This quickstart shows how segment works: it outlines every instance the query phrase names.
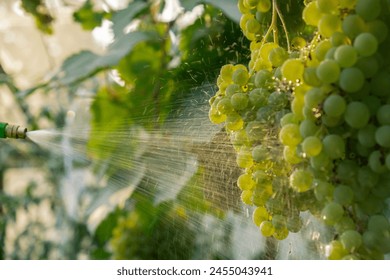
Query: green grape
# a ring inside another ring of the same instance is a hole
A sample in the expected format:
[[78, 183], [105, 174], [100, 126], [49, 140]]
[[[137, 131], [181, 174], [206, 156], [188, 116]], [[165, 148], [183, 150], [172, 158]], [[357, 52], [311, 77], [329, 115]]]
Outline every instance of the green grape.
[[378, 173], [382, 173], [387, 172], [387, 169], [383, 159], [383, 157], [380, 151], [376, 150], [369, 155], [368, 161], [368, 165], [371, 169], [374, 172]]
[[325, 136], [323, 140], [323, 148], [325, 153], [332, 159], [339, 159], [344, 157], [345, 155], [345, 143], [342, 137], [338, 135], [334, 134], [330, 134], [330, 135]]
[[323, 14], [320, 19], [318, 23], [318, 30], [320, 34], [326, 38], [330, 38], [332, 34], [338, 31], [340, 31], [341, 27], [341, 21], [339, 17], [339, 16], [334, 15], [330, 14]]
[[261, 70], [257, 72], [255, 76], [255, 85], [257, 88], [261, 88], [266, 87], [267, 83], [272, 80], [272, 73], [267, 70]]
[[268, 105], [273, 107], [273, 110], [280, 110], [284, 108], [288, 105], [289, 99], [288, 95], [284, 92], [281, 92], [275, 91], [269, 95], [268, 100]]
[[333, 240], [330, 244], [329, 246], [328, 259], [333, 260], [340, 260], [345, 256], [348, 254], [348, 253], [344, 247], [343, 246], [341, 242], [337, 240]]
[[383, 147], [388, 148], [390, 147], [390, 125], [383, 125], [379, 127], [378, 127], [375, 133], [375, 139], [378, 144]]
[[248, 98], [249, 96], [249, 102], [251, 106], [256, 109], [258, 108], [266, 105], [268, 100], [269, 92], [266, 90], [262, 88], [256, 88], [249, 92]]
[[381, 11], [381, 5], [380, 0], [357, 0], [357, 1], [355, 9], [357, 14], [367, 21], [371, 21], [375, 19], [380, 15]]
[[321, 11], [323, 13], [331, 13], [337, 11], [339, 3], [339, 0], [317, 0], [317, 6], [320, 12]]
[[388, 104], [384, 104], [386, 105], [382, 105], [378, 110], [376, 116], [378, 122], [382, 125], [390, 125], [390, 105]]
[[316, 87], [321, 86], [321, 82], [317, 76], [315, 67], [306, 67], [304, 71], [303, 78], [304, 82], [308, 85]]
[[348, 38], [344, 33], [340, 32], [334, 32], [330, 38], [330, 41], [333, 47], [336, 47], [347, 44], [348, 42]]
[[287, 238], [289, 234], [289, 232], [287, 228], [285, 227], [281, 229], [275, 229], [275, 231], [273, 235], [274, 238], [278, 240], [283, 240]]
[[252, 190], [244, 190], [243, 192], [242, 190], [241, 197], [241, 201], [246, 204], [249, 205], [253, 205], [253, 203], [252, 198], [253, 194]]
[[303, 225], [302, 219], [299, 216], [299, 215], [288, 216], [286, 226], [289, 232], [291, 232], [296, 233], [300, 231]]
[[381, 251], [382, 248], [384, 243], [383, 241], [385, 241], [383, 237], [384, 236], [377, 232], [368, 231], [366, 231], [363, 233], [362, 240], [363, 243], [368, 249], [373, 250]]
[[[372, 194], [380, 198], [389, 198], [390, 196], [390, 173], [386, 172], [385, 172], [379, 176], [379, 181], [377, 185], [372, 189]], [[382, 164], [387, 167], [386, 162], [385, 155], [383, 155]]]
[[362, 237], [359, 232], [358, 232], [355, 230], [348, 230], [344, 232], [343, 232], [340, 237], [340, 240], [344, 248], [349, 252], [356, 251], [361, 246], [362, 242]]
[[386, 96], [390, 96], [390, 76], [389, 72], [381, 71], [378, 73], [372, 78], [371, 83], [371, 90], [372, 94], [381, 97]]
[[244, 0], [244, 6], [245, 6], [249, 9], [254, 9], [256, 7], [259, 2], [259, 0]]
[[261, 206], [262, 207], [257, 207], [254, 211], [252, 216], [253, 222], [257, 225], [255, 226], [260, 226], [263, 221], [268, 221], [270, 216], [268, 212], [265, 207]]
[[368, 108], [370, 112], [371, 117], [372, 116], [376, 115], [376, 114], [378, 110], [381, 105], [381, 101], [380, 100], [377, 96], [368, 95], [363, 97], [362, 96], [362, 101]]
[[237, 5], [239, 10], [241, 14], [246, 14], [250, 13], [250, 9], [248, 8], [247, 7], [245, 3], [244, 4], [245, 0], [238, 0], [238, 5]]
[[345, 91], [349, 93], [353, 93], [359, 91], [363, 86], [365, 82], [365, 78], [363, 73], [360, 69], [355, 67], [350, 67], [352, 68], [346, 68], [341, 71], [340, 76], [340, 87]]
[[257, 6], [257, 11], [263, 13], [265, 13], [269, 11], [271, 7], [271, 0], [259, 0]]
[[256, 162], [261, 162], [267, 159], [268, 157], [268, 150], [265, 146], [261, 145], [260, 145], [253, 147], [252, 154], [253, 160]]
[[226, 114], [227, 115], [233, 112], [234, 110], [231, 103], [230, 99], [226, 97], [224, 97], [217, 103], [217, 107], [218, 111], [222, 114]]
[[358, 166], [355, 161], [351, 160], [343, 160], [339, 162], [338, 163], [338, 164], [336, 172], [338, 178], [340, 182], [347, 183], [347, 184], [351, 183], [351, 184], [355, 182], [355, 179], [358, 172]]
[[245, 148], [242, 148], [237, 155], [237, 157], [236, 161], [238, 166], [242, 168], [248, 168], [252, 166], [253, 164], [253, 160], [252, 155], [250, 150]]
[[374, 56], [370, 56], [366, 57], [360, 57], [357, 62], [355, 66], [359, 69], [361, 70], [365, 77], [366, 78], [372, 78], [377, 72], [379, 68], [379, 64], [378, 59]]
[[349, 216], [345, 216], [341, 218], [341, 220], [334, 225], [335, 229], [337, 233], [341, 234], [346, 231], [349, 230], [354, 230], [356, 227], [355, 223], [352, 218], [348, 217]]
[[301, 60], [297, 59], [289, 59], [285, 61], [281, 67], [281, 72], [283, 76], [284, 77], [288, 80], [294, 81], [302, 79], [304, 71], [304, 66]]
[[282, 215], [275, 215], [273, 216], [272, 217], [272, 224], [274, 227], [276, 231], [285, 228], [287, 223], [286, 218]]
[[316, 156], [321, 152], [322, 148], [322, 142], [318, 137], [314, 136], [309, 136], [305, 138], [301, 145], [302, 145], [302, 150], [307, 156], [312, 157]]
[[261, 30], [261, 26], [259, 22], [254, 18], [252, 18], [246, 21], [246, 31], [250, 33], [257, 33]]
[[341, 205], [335, 202], [330, 202], [326, 204], [326, 206], [322, 209], [321, 216], [321, 217], [327, 225], [334, 225], [341, 220], [342, 217], [344, 213], [344, 211]]
[[240, 69], [236, 69], [233, 73], [232, 80], [235, 84], [242, 86], [246, 85], [249, 79], [249, 75], [247, 70], [246, 69], [238, 68]]
[[236, 93], [240, 92], [241, 90], [241, 86], [240, 86], [236, 84], [231, 84], [226, 87], [225, 92], [226, 97], [230, 97]]
[[290, 112], [286, 114], [280, 119], [280, 126], [283, 126], [287, 124], [298, 124], [299, 122], [299, 120], [294, 113]]
[[346, 109], [346, 103], [345, 99], [341, 96], [336, 94], [332, 94], [326, 98], [323, 105], [323, 109], [325, 113], [329, 116], [334, 117], [338, 117], [342, 115]]
[[230, 131], [235, 131], [240, 130], [242, 129], [244, 124], [243, 120], [240, 115], [236, 114], [237, 113], [234, 113], [227, 115], [225, 126]]
[[367, 31], [374, 35], [377, 39], [379, 44], [385, 41], [387, 37], [388, 33], [388, 28], [386, 24], [381, 20], [373, 20], [375, 21], [368, 22], [367, 25]]
[[252, 175], [247, 173], [240, 175], [238, 179], [237, 178], [237, 183], [238, 187], [242, 190], [250, 190], [254, 188], [255, 183], [252, 179]]
[[353, 45], [354, 47], [361, 56], [370, 56], [374, 54], [377, 50], [378, 46], [378, 41], [375, 36], [370, 33], [360, 33], [355, 39]]
[[326, 54], [324, 59], [327, 60], [334, 60], [334, 55], [337, 49], [337, 47], [333, 47], [329, 49]]
[[241, 110], [245, 109], [248, 105], [249, 102], [248, 95], [244, 93], [235, 93], [230, 99], [232, 107], [236, 110]]
[[286, 146], [295, 146], [299, 144], [302, 140], [302, 136], [300, 134], [299, 130], [299, 126], [296, 124], [288, 124], [281, 128], [281, 129], [279, 133], [279, 139], [282, 144]]
[[263, 221], [260, 225], [260, 230], [263, 236], [268, 237], [272, 236], [274, 234], [275, 230], [275, 228], [273, 226], [272, 222], [268, 221]]
[[258, 170], [254, 172], [252, 176], [253, 179], [257, 185], [262, 187], [270, 182], [269, 176], [265, 171], [261, 170]]
[[273, 118], [275, 114], [275, 110], [270, 106], [267, 106], [259, 108], [256, 114], [256, 120], [262, 123], [269, 123]]
[[315, 135], [319, 129], [319, 128], [315, 123], [315, 122], [309, 119], [305, 119], [300, 123], [299, 128], [300, 133], [302, 136], [304, 138]]
[[321, 17], [321, 12], [318, 7], [316, 2], [314, 1], [309, 3], [308, 3], [306, 7], [304, 9], [302, 15], [303, 20], [304, 20], [307, 25], [316, 26], [318, 25], [319, 20]]
[[322, 103], [325, 97], [325, 94], [321, 88], [314, 87], [308, 91], [307, 92], [304, 97], [305, 104], [305, 108], [306, 107], [310, 109], [315, 108], [319, 107], [317, 106]]
[[252, 141], [257, 141], [263, 139], [263, 138], [266, 133], [263, 123], [262, 123], [258, 121], [252, 121], [248, 123], [245, 129], [249, 140]]
[[285, 146], [283, 152], [283, 156], [285, 160], [285, 161], [291, 164], [297, 164], [301, 162], [302, 162], [303, 159], [302, 158], [298, 156], [296, 146], [290, 147], [292, 146]]
[[390, 228], [390, 224], [388, 219], [385, 216], [381, 215], [374, 215], [369, 217], [368, 225], [367, 227], [369, 231], [376, 232], [382, 234], [389, 232]]
[[354, 14], [350, 14], [345, 17], [342, 24], [342, 29], [347, 36], [352, 39], [353, 39], [361, 33], [365, 32], [367, 28], [365, 23], [363, 19], [358, 15]]
[[324, 40], [320, 42], [319, 42], [315, 49], [315, 54], [316, 58], [320, 61], [324, 60], [327, 53], [332, 47], [332, 45], [330, 41], [328, 40]]
[[300, 192], [305, 192], [312, 188], [313, 180], [313, 173], [306, 169], [295, 169], [289, 178], [290, 185], [295, 191]]
[[232, 136], [231, 138], [232, 144], [236, 146], [240, 146], [244, 145], [249, 146], [249, 140], [245, 130], [238, 130], [240, 131], [236, 131], [232, 132]]
[[211, 106], [209, 112], [209, 118], [211, 122], [215, 124], [219, 124], [225, 121], [226, 120], [226, 116], [225, 114], [221, 114], [217, 108], [215, 107], [217, 106]]
[[349, 9], [353, 9], [355, 6], [357, 0], [340, 0], [340, 8], [344, 8], [345, 10], [345, 8]]
[[360, 185], [366, 188], [372, 188], [378, 183], [379, 179], [379, 175], [371, 170], [368, 166], [362, 166], [358, 171], [358, 177], [357, 175], [358, 182]]
[[327, 83], [332, 83], [336, 82], [339, 78], [340, 74], [340, 68], [337, 62], [333, 60], [326, 60], [321, 62], [317, 69], [316, 73], [318, 77], [322, 82]]
[[328, 155], [322, 150], [321, 153], [316, 156], [310, 158], [310, 166], [316, 170], [318, 170], [325, 171], [330, 169], [332, 165], [331, 161]]
[[302, 37], [298, 36], [299, 37], [294, 37], [291, 41], [291, 46], [293, 50], [299, 50], [304, 48], [307, 44], [306, 40]]
[[365, 127], [367, 125], [370, 118], [370, 113], [368, 108], [363, 102], [353, 101], [355, 102], [350, 102], [347, 106], [344, 116], [344, 118], [346, 122], [350, 127], [358, 129]]
[[340, 66], [344, 68], [353, 66], [356, 63], [358, 55], [356, 49], [353, 47], [349, 45], [342, 45], [338, 47], [337, 48], [334, 55], [335, 60], [339, 63]]
[[337, 185], [335, 189], [334, 190], [334, 201], [342, 205], [350, 205], [352, 202], [354, 197], [354, 193], [352, 189], [348, 186], [344, 185]]
[[263, 44], [260, 49], [260, 56], [264, 61], [268, 61], [268, 58], [270, 54], [271, 50], [278, 47], [278, 44], [277, 44], [273, 42], [269, 42], [264, 44]]
[[268, 59], [270, 62], [274, 67], [278, 67], [281, 66], [288, 57], [288, 53], [287, 52], [284, 48], [280, 47], [276, 47], [271, 50], [269, 54]]
[[227, 82], [231, 82], [232, 81], [232, 77], [234, 69], [234, 66], [232, 64], [229, 64], [222, 66], [220, 71], [220, 75], [223, 80]]

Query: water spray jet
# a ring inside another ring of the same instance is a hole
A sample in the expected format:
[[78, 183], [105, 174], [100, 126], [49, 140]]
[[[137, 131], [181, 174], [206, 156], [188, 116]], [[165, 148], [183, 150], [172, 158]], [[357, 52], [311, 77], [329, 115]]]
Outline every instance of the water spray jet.
[[27, 128], [26, 128], [22, 126], [11, 124], [0, 122], [0, 138], [8, 138], [21, 139], [25, 139], [26, 137], [27, 132]]

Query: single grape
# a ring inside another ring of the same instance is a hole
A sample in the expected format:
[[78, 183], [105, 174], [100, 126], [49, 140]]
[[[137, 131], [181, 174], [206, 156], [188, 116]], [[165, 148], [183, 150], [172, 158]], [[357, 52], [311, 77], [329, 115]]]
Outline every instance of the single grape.
[[381, 20], [375, 20], [367, 23], [367, 31], [374, 35], [377, 39], [379, 44], [385, 41], [387, 37], [388, 33], [388, 28], [386, 24]]
[[323, 105], [323, 109], [326, 114], [332, 117], [338, 117], [342, 115], [346, 109], [346, 103], [345, 99], [341, 96], [336, 94], [332, 94], [326, 98]]
[[378, 144], [383, 147], [388, 148], [390, 147], [390, 125], [384, 125], [379, 127], [378, 127], [375, 133], [375, 139]]
[[281, 229], [275, 229], [275, 231], [273, 235], [274, 238], [278, 240], [283, 240], [287, 238], [289, 234], [289, 232], [287, 228], [285, 227]]
[[242, 86], [246, 85], [249, 79], [249, 74], [247, 70], [246, 69], [238, 68], [240, 69], [236, 69], [233, 73], [232, 80], [235, 84]]
[[326, 204], [321, 213], [321, 216], [324, 221], [327, 225], [333, 225], [340, 221], [344, 213], [344, 211], [341, 205], [335, 202], [330, 202]]
[[350, 67], [352, 68], [346, 68], [341, 71], [340, 78], [340, 87], [345, 91], [349, 93], [353, 93], [359, 91], [363, 86], [365, 82], [365, 78], [363, 73], [360, 69], [355, 67]]
[[299, 156], [298, 157], [297, 151], [297, 147], [295, 146], [285, 146], [283, 152], [283, 156], [286, 162], [290, 163], [291, 164], [297, 164], [301, 162], [302, 162], [303, 159]]
[[272, 73], [267, 70], [261, 70], [257, 72], [255, 76], [255, 86], [258, 88], [262, 88], [266, 87], [267, 83], [267, 82], [272, 81]]
[[374, 54], [377, 50], [378, 46], [378, 41], [375, 36], [370, 33], [360, 33], [355, 39], [353, 45], [354, 47], [361, 56], [370, 56]]
[[238, 166], [242, 168], [248, 168], [252, 166], [253, 164], [253, 160], [252, 155], [250, 150], [245, 148], [242, 148], [237, 155], [237, 157], [236, 161]]
[[330, 135], [325, 136], [323, 140], [323, 148], [325, 153], [332, 159], [339, 159], [344, 157], [345, 155], [345, 143], [342, 137], [338, 135], [334, 134], [330, 134]]
[[362, 237], [359, 232], [358, 232], [355, 230], [348, 230], [344, 232], [343, 232], [340, 237], [340, 240], [343, 246], [348, 252], [352, 252], [358, 250], [362, 243]]
[[340, 72], [340, 68], [337, 62], [333, 60], [326, 60], [321, 62], [317, 69], [316, 73], [318, 77], [322, 82], [327, 83], [332, 83], [336, 82], [339, 78]]
[[302, 140], [302, 136], [300, 134], [299, 130], [299, 126], [296, 124], [288, 124], [281, 128], [281, 129], [279, 133], [279, 139], [283, 145], [288, 146], [295, 146], [299, 144]]
[[380, 15], [381, 11], [381, 5], [380, 0], [357, 0], [356, 7], [355, 6], [356, 13], [360, 16], [366, 21], [371, 21], [375, 19]]
[[323, 14], [320, 19], [318, 23], [318, 30], [320, 34], [326, 38], [329, 38], [334, 33], [341, 30], [341, 22], [340, 17], [332, 14]]
[[315, 135], [317, 132], [319, 128], [315, 123], [314, 121], [309, 119], [305, 119], [300, 123], [299, 128], [300, 133], [302, 136], [304, 138]]
[[350, 127], [358, 129], [365, 127], [368, 123], [370, 118], [370, 113], [368, 108], [363, 102], [353, 101], [355, 102], [350, 102], [347, 106], [344, 116], [344, 118], [346, 122]]
[[302, 79], [304, 71], [304, 66], [301, 60], [297, 59], [289, 59], [285, 61], [281, 67], [281, 71], [283, 76], [284, 77], [288, 80], [294, 81]]
[[340, 260], [345, 256], [348, 254], [348, 253], [339, 240], [333, 240], [327, 247], [327, 255], [328, 259], [333, 260]]
[[342, 29], [346, 35], [352, 39], [353, 39], [361, 33], [365, 32], [367, 28], [365, 22], [359, 15], [353, 14], [348, 14], [344, 19], [342, 23]]
[[288, 57], [288, 53], [287, 52], [284, 48], [280, 47], [276, 47], [271, 50], [269, 54], [268, 59], [270, 62], [274, 67], [278, 67], [281, 66]]
[[318, 137], [314, 136], [309, 136], [305, 138], [301, 145], [302, 145], [302, 150], [307, 156], [311, 157], [316, 156], [321, 152], [322, 148], [322, 142]]
[[255, 183], [252, 179], [252, 175], [247, 173], [240, 175], [238, 179], [237, 178], [237, 183], [238, 187], [242, 190], [250, 190], [254, 188]]
[[324, 40], [320, 42], [319, 42], [315, 49], [315, 54], [316, 58], [320, 61], [324, 60], [327, 53], [332, 47], [332, 45], [330, 41], [328, 40]]
[[308, 3], [306, 7], [304, 9], [302, 15], [303, 20], [304, 20], [307, 25], [316, 26], [317, 26], [318, 23], [320, 18], [321, 18], [321, 12], [318, 7], [316, 2], [315, 1], [311, 1], [313, 2]]
[[353, 202], [354, 194], [353, 190], [348, 186], [344, 185], [337, 185], [335, 189], [334, 190], [334, 201], [342, 205], [349, 205]]
[[275, 230], [275, 229], [271, 221], [263, 221], [260, 225], [260, 230], [263, 236], [268, 237], [272, 236], [274, 234]]
[[305, 192], [311, 189], [313, 181], [313, 173], [306, 169], [297, 169], [293, 171], [294, 172], [290, 175], [289, 182], [290, 180], [290, 185], [295, 191], [300, 192]]
[[386, 167], [384, 158], [380, 151], [376, 150], [369, 155], [368, 161], [368, 165], [371, 169], [372, 171], [380, 174], [381, 173], [387, 172], [387, 168]]
[[232, 95], [231, 99], [230, 99], [232, 107], [236, 110], [243, 110], [248, 106], [249, 100], [248, 95], [244, 93], [240, 93], [236, 93], [233, 95]]
[[316, 0], [317, 6], [320, 12], [325, 13], [330, 13], [334, 12], [338, 9], [339, 1], [339, 0]]
[[386, 105], [382, 105], [378, 110], [376, 116], [378, 122], [382, 125], [390, 125], [390, 105], [388, 104], [384, 104]]
[[270, 216], [268, 212], [265, 207], [257, 207], [254, 211], [252, 216], [253, 222], [257, 225], [255, 226], [260, 226], [263, 221], [268, 221], [268, 220]]
[[269, 11], [271, 7], [271, 0], [258, 0], [257, 9], [258, 12], [265, 13]]
[[252, 151], [252, 156], [254, 161], [259, 162], [266, 160], [268, 157], [268, 150], [265, 146], [261, 145], [257, 145], [259, 146], [255, 146]]
[[321, 82], [317, 76], [316, 71], [316, 67], [306, 67], [303, 75], [303, 79], [306, 84], [312, 86], [316, 87], [321, 86]]
[[254, 18], [252, 18], [247, 21], [246, 22], [246, 28], [247, 32], [252, 33], [257, 33], [261, 30], [261, 26], [259, 22]]
[[381, 215], [374, 215], [369, 218], [368, 225], [367, 227], [369, 231], [376, 232], [381, 234], [385, 234], [389, 232], [390, 228], [390, 224], [388, 219], [385, 216]]
[[339, 63], [340, 66], [345, 68], [353, 66], [356, 63], [358, 55], [356, 49], [353, 47], [349, 45], [342, 45], [338, 47], [337, 48], [334, 55], [335, 60]]

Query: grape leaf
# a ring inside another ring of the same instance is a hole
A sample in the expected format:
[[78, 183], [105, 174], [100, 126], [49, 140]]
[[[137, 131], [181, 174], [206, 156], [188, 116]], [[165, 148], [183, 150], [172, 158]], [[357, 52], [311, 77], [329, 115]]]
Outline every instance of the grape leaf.
[[235, 0], [186, 0], [182, 0], [181, 3], [183, 7], [187, 10], [189, 10], [193, 9], [196, 5], [201, 4], [209, 4], [220, 9], [223, 13], [233, 21], [237, 23], [239, 23], [241, 16], [237, 6], [237, 1]]

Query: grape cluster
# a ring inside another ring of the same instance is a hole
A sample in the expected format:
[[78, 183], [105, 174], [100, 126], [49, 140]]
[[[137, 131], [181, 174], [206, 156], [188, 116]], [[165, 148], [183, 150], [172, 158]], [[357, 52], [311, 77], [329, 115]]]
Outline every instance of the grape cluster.
[[[245, 203], [256, 206], [253, 215], [254, 221], [264, 236], [272, 236], [278, 239], [285, 239], [289, 232], [298, 232], [301, 227], [300, 212], [309, 210], [313, 214], [334, 230], [334, 238], [325, 248], [328, 259], [370, 259], [383, 258], [385, 254], [390, 253], [390, 225], [385, 213], [388, 207], [387, 200], [390, 196], [390, 54], [386, 47], [390, 44], [389, 29], [390, 2], [380, 0], [308, 0], [301, 16], [307, 25], [306, 40], [301, 37], [294, 39], [299, 42], [298, 47], [292, 49], [287, 39], [287, 44], [278, 43], [275, 21], [275, 15], [280, 16], [276, 1], [238, 0], [238, 7], [243, 14], [241, 24], [244, 33], [251, 42], [251, 58], [247, 68], [243, 65], [226, 65], [222, 67], [217, 83], [220, 91], [210, 100], [210, 120], [215, 123], [225, 122], [225, 127], [237, 152], [237, 163], [244, 171], [236, 183], [242, 191], [241, 199]], [[261, 33], [261, 29], [254, 29], [250, 19], [256, 20], [259, 12], [273, 14], [268, 31]], [[259, 11], [265, 2], [269, 2], [268, 10]]]

